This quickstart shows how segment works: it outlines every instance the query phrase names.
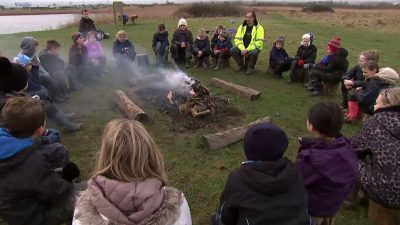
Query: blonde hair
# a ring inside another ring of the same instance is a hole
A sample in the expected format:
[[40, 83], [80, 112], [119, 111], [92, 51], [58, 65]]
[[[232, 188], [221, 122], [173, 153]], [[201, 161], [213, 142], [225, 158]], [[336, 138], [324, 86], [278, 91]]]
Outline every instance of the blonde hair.
[[400, 105], [400, 87], [394, 87], [390, 88], [384, 89], [380, 91], [380, 95], [383, 97], [382, 100], [384, 103], [391, 106]]
[[118, 38], [118, 36], [122, 36], [126, 38], [128, 37], [127, 32], [123, 30], [119, 30], [116, 34], [116, 38]]
[[165, 183], [166, 179], [163, 157], [159, 149], [150, 135], [141, 123], [135, 120], [121, 119], [117, 119], [108, 123], [103, 132], [102, 143], [98, 159], [97, 167], [94, 173], [96, 175], [101, 175], [107, 177], [107, 178], [125, 182], [136, 182], [151, 178], [159, 179]]
[[372, 61], [379, 62], [379, 58], [380, 54], [379, 50], [373, 49], [369, 50], [364, 50], [359, 54], [364, 56], [366, 61]]

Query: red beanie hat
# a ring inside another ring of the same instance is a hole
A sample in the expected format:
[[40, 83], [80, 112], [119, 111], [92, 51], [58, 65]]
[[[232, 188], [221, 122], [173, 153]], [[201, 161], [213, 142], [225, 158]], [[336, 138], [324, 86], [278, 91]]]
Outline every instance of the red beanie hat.
[[340, 37], [336, 37], [332, 39], [328, 42], [328, 47], [332, 53], [336, 52], [337, 50], [337, 49], [341, 47], [341, 39]]

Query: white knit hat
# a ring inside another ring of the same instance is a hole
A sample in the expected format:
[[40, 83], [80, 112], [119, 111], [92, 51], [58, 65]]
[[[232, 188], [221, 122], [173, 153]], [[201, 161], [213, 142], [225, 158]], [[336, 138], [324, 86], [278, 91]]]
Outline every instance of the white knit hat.
[[387, 67], [379, 69], [378, 73], [377, 73], [373, 76], [376, 76], [392, 84], [396, 83], [399, 79], [399, 75], [398, 74], [394, 69]]
[[183, 18], [181, 18], [178, 23], [178, 28], [182, 25], [188, 26], [187, 25], [187, 21]]

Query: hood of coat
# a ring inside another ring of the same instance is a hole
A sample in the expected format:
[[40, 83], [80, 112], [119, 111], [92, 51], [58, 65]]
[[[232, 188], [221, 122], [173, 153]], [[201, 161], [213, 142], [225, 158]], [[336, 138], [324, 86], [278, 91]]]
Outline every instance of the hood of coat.
[[348, 56], [348, 52], [347, 49], [343, 48], [338, 48], [336, 52], [337, 55], [341, 57], [346, 58]]
[[0, 128], [0, 160], [9, 158], [24, 150], [24, 149], [33, 145], [33, 140], [31, 137], [20, 139], [15, 137], [8, 133], [8, 131], [4, 128]]
[[391, 84], [395, 84], [399, 79], [399, 75], [398, 74], [394, 69], [387, 67], [379, 69], [378, 73], [377, 73], [373, 76], [380, 77], [378, 78], [382, 79]]
[[92, 177], [88, 182], [88, 189], [91, 201], [98, 211], [100, 213], [111, 221], [129, 225], [141, 224], [145, 224], [150, 217], [156, 210], [160, 208], [164, 193], [162, 181], [155, 179], [147, 179], [141, 182], [133, 183], [132, 182], [128, 183], [109, 179], [103, 176], [98, 175]]

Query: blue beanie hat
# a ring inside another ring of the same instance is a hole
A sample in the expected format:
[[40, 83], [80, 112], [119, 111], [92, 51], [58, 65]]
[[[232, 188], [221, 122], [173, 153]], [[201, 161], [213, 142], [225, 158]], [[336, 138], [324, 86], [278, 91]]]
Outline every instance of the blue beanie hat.
[[288, 139], [286, 133], [282, 129], [275, 125], [271, 123], [260, 123], [250, 128], [246, 133], [244, 139], [244, 152], [247, 160], [262, 161], [274, 161], [282, 158], [288, 146]]

